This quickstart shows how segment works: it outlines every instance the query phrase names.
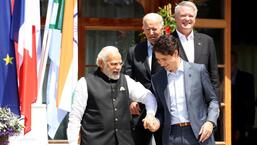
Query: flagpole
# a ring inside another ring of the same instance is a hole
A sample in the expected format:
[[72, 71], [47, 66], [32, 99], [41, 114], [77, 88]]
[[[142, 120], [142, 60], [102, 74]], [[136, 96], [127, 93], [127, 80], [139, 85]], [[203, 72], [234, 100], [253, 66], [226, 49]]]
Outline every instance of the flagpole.
[[46, 19], [45, 23], [44, 32], [42, 47], [41, 52], [41, 58], [38, 64], [39, 65], [38, 72], [38, 98], [37, 103], [44, 102], [42, 101], [43, 95], [43, 88], [44, 78], [46, 70], [46, 65], [48, 57], [49, 49], [49, 43], [46, 42], [49, 40], [51, 40], [51, 34], [48, 34], [49, 30], [49, 26], [51, 18], [50, 18], [52, 13], [53, 5], [52, 6], [53, 0], [49, 0], [48, 3], [47, 13], [47, 17], [45, 17], [50, 19]]

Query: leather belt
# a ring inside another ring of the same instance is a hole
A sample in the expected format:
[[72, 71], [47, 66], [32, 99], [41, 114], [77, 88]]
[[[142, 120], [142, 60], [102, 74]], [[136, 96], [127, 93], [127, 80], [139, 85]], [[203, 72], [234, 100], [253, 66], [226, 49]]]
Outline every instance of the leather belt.
[[183, 123], [179, 123], [173, 124], [176, 126], [184, 127], [189, 126], [191, 126], [190, 122], [181, 122]]

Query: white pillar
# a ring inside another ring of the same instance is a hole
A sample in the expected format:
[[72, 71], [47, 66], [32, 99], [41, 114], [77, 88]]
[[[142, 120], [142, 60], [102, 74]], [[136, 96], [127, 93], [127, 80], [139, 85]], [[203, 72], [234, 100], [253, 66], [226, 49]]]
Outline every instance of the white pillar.
[[10, 140], [10, 145], [48, 145], [47, 126], [47, 120], [46, 109], [46, 105], [44, 104], [40, 104], [34, 103], [36, 104], [32, 104], [32, 116], [31, 114], [32, 120], [31, 131], [29, 132], [25, 135], [21, 134], [22, 135], [10, 137], [9, 142]]

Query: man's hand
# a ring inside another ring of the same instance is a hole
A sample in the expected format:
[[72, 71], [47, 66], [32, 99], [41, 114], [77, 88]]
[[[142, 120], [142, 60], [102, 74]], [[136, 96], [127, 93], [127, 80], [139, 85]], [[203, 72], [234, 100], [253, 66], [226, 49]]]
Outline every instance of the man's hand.
[[202, 126], [199, 133], [199, 141], [202, 142], [203, 142], [208, 139], [211, 135], [213, 131], [213, 127], [214, 127], [212, 122], [208, 121], [206, 121]]
[[160, 123], [158, 119], [153, 116], [155, 115], [148, 115], [143, 119], [144, 127], [145, 129], [149, 129], [152, 133], [153, 132], [157, 131], [160, 127]]
[[138, 103], [136, 102], [131, 102], [130, 107], [130, 111], [132, 115], [140, 115], [140, 111], [141, 111]]

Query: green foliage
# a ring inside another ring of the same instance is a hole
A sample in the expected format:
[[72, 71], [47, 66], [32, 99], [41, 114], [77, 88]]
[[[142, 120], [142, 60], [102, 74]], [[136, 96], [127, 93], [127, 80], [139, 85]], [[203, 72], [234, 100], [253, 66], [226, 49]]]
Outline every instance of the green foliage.
[[19, 121], [19, 120], [18, 116], [17, 116], [11, 112], [12, 111], [8, 108], [0, 108], [0, 136], [11, 136], [16, 135], [20, 133], [24, 127]]
[[158, 15], [159, 13], [162, 17], [164, 22], [165, 34], [173, 32], [176, 28], [176, 23], [174, 17], [174, 15], [172, 15], [171, 10], [171, 8], [164, 7], [164, 8], [159, 7]]

